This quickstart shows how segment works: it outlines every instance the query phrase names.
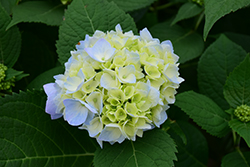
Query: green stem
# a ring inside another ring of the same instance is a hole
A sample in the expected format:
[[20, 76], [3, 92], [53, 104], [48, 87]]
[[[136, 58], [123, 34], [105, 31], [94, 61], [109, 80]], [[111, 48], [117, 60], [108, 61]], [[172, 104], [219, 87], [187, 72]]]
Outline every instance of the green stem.
[[237, 140], [236, 142], [237, 138], [236, 133], [233, 129], [232, 131], [233, 137], [234, 146], [237, 146]]
[[201, 14], [200, 14], [195, 26], [194, 30], [196, 31], [198, 28], [201, 22], [204, 17], [205, 13], [204, 14], [204, 9]]
[[154, 7], [156, 8], [151, 7], [150, 10], [152, 11], [156, 11], [168, 8], [178, 3], [174, 2], [169, 2], [171, 3], [163, 4], [165, 5]]
[[246, 159], [241, 151], [239, 147], [236, 147], [236, 150], [240, 155], [244, 161], [247, 166], [249, 167], [249, 165]]

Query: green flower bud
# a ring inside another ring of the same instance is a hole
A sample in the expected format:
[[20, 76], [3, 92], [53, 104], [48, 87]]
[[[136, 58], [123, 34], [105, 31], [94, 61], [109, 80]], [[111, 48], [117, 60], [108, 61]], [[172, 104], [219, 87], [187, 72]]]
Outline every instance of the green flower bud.
[[236, 117], [238, 117], [240, 121], [245, 122], [249, 122], [250, 120], [250, 106], [244, 105], [240, 105], [242, 106], [238, 106], [235, 110], [234, 113]]
[[194, 2], [202, 6], [204, 4], [204, 0], [191, 0]]

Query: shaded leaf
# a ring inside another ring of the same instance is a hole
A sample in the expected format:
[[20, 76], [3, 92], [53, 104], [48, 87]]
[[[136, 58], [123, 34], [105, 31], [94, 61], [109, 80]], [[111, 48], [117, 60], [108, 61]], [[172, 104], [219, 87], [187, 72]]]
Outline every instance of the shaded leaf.
[[172, 22], [171, 25], [173, 25], [178, 22], [182, 20], [190, 18], [195, 16], [202, 12], [203, 8], [200, 6], [196, 4], [191, 2], [186, 2], [188, 3], [183, 4], [179, 9], [177, 14], [175, 18]]
[[110, 2], [112, 1], [117, 4], [117, 6], [126, 12], [127, 12], [143, 8], [149, 6], [155, 1], [157, 0], [135, 0], [137, 1], [133, 0], [125, 0], [127, 1], [121, 0], [107, 0]]
[[160, 23], [150, 28], [150, 32], [151, 32], [153, 37], [157, 37], [158, 38], [162, 41], [167, 40], [171, 40], [172, 43], [176, 54], [180, 57], [179, 61], [180, 63], [184, 63], [201, 55], [202, 52], [204, 47], [204, 43], [202, 37], [198, 34], [192, 31], [188, 31], [177, 25], [170, 26], [170, 22], [163, 22], [165, 23]]
[[199, 61], [198, 66], [198, 82], [199, 88], [202, 94], [204, 94], [212, 99], [218, 105], [224, 110], [229, 108], [229, 106], [223, 95], [223, 88], [227, 78], [230, 72], [245, 58], [246, 52], [239, 46], [228, 39], [225, 35], [221, 35], [215, 42], [210, 45], [202, 55]]
[[167, 133], [159, 129], [155, 129], [150, 131], [145, 132], [143, 138], [137, 138], [135, 142], [129, 141], [125, 141], [121, 144], [117, 144], [111, 145], [105, 142], [103, 150], [99, 148], [96, 150], [94, 160], [94, 167], [101, 167], [105, 166], [112, 167], [120, 166], [127, 167], [137, 166], [150, 167], [171, 167], [174, 165], [172, 160], [176, 160], [175, 152], [177, 151], [175, 145], [173, 141]]
[[229, 121], [229, 123], [230, 127], [242, 137], [246, 142], [249, 148], [250, 146], [250, 122], [246, 123], [242, 122], [237, 119], [233, 119]]
[[170, 128], [169, 132], [171, 136], [175, 141], [177, 145], [178, 153], [176, 154], [177, 156], [178, 161], [175, 162], [175, 166], [178, 167], [205, 167], [207, 163], [208, 159], [208, 145], [206, 139], [200, 131], [192, 125], [184, 121], [177, 121], [177, 123], [185, 134], [185, 135], [187, 139], [187, 144], [182, 144], [184, 143], [180, 140], [179, 135], [174, 134], [172, 130]]
[[0, 63], [2, 63], [8, 67], [10, 67], [9, 68], [13, 66], [17, 60], [20, 53], [21, 43], [21, 36], [19, 31], [17, 27], [16, 26], [7, 31], [6, 32], [6, 28], [9, 23], [11, 19], [4, 9], [0, 4], [0, 47], [1, 52], [0, 53]]
[[162, 126], [162, 129], [167, 132], [170, 132], [168, 131], [170, 128], [170, 131], [181, 138], [184, 145], [187, 145], [187, 139], [185, 134], [184, 131], [183, 131], [178, 123], [179, 122], [173, 121], [172, 122], [169, 118]]
[[238, 106], [240, 106], [243, 104], [250, 106], [250, 67], [250, 58], [249, 54], [248, 54], [242, 63], [236, 67], [232, 73], [229, 76], [224, 87], [224, 95], [227, 101], [230, 105], [231, 106], [235, 108]]
[[205, 23], [203, 36], [205, 40], [206, 39], [209, 32], [212, 27], [216, 21], [217, 21], [222, 17], [231, 12], [234, 12], [241, 8], [242, 8], [249, 5], [250, 3], [250, 1], [248, 0], [236, 0], [238, 1], [232, 0], [226, 0], [222, 1], [214, 0], [206, 0], [204, 1], [205, 9]]
[[38, 166], [36, 167], [52, 166], [56, 167], [61, 166], [80, 166], [83, 164], [86, 166], [90, 166], [94, 155], [95, 147], [92, 142], [94, 142], [88, 136], [87, 132], [79, 130], [77, 127], [72, 127], [62, 120], [51, 120], [48, 114], [47, 115], [44, 111], [46, 97], [44, 93], [36, 91], [34, 92], [22, 92], [19, 94], [14, 94], [11, 96], [7, 96], [4, 98], [0, 98], [0, 125], [1, 129], [0, 138], [0, 166]]
[[201, 94], [196, 93], [192, 91], [188, 91], [177, 95], [176, 98], [177, 99], [175, 105], [179, 107], [192, 118], [195, 122], [209, 133], [216, 136], [221, 137], [227, 134], [230, 130], [228, 125], [229, 115], [228, 115], [214, 102], [209, 98]]
[[64, 10], [64, 8], [62, 4], [56, 4], [56, 5], [47, 1], [29, 1], [27, 2], [21, 3], [13, 8], [13, 18], [11, 22], [9, 24], [6, 29], [8, 29], [14, 25], [15, 25], [21, 22], [35, 22], [44, 23], [48, 25], [55, 26], [59, 26], [63, 20]]
[[64, 68], [62, 66], [58, 66], [58, 67], [53, 68], [43, 73], [38, 76], [31, 82], [30, 83], [27, 87], [27, 89], [40, 89], [42, 88], [44, 84], [52, 82], [54, 82], [55, 79], [52, 77], [58, 74], [60, 74], [64, 73]]
[[238, 152], [233, 152], [231, 153], [230, 153], [223, 157], [221, 167], [237, 167], [235, 166], [244, 167], [249, 167], [250, 161], [250, 152], [243, 152], [243, 156]]
[[231, 32], [227, 32], [225, 33], [224, 33], [228, 38], [242, 47], [246, 52], [250, 52], [250, 47], [249, 45], [250, 41], [250, 37], [249, 35], [241, 34]]
[[109, 3], [105, 0], [76, 0], [71, 3], [68, 7], [68, 9], [65, 13], [65, 20], [62, 25], [59, 29], [59, 39], [56, 45], [60, 63], [62, 64], [67, 61], [70, 56], [70, 51], [75, 49], [75, 45], [81, 40], [84, 40], [86, 34], [92, 35], [96, 30], [100, 30], [105, 32], [109, 30], [115, 29], [115, 27], [119, 22], [124, 32], [132, 30], [136, 33], [136, 26], [133, 20], [130, 16], [120, 9], [113, 2]]
[[12, 14], [12, 8], [17, 5], [20, 0], [0, 0], [0, 2], [3, 7], [9, 15]]

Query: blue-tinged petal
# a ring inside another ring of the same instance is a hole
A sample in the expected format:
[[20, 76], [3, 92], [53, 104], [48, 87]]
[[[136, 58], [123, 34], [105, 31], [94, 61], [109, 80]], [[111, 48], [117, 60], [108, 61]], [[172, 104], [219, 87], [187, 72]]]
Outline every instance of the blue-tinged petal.
[[65, 106], [64, 118], [69, 124], [74, 126], [78, 126], [82, 124], [86, 121], [88, 114], [89, 110], [84, 106], [77, 100], [69, 99], [65, 99], [63, 102]]
[[148, 42], [153, 41], [157, 41], [159, 44], [159, 40], [156, 38], [155, 40], [150, 33], [147, 28], [144, 28], [144, 29], [140, 31], [140, 37], [144, 40]]
[[95, 60], [100, 62], [104, 62], [110, 59], [114, 54], [116, 49], [111, 47], [111, 44], [103, 38], [100, 39], [96, 42], [92, 48], [85, 48], [85, 50], [88, 54], [89, 56]]
[[121, 128], [118, 124], [109, 124], [107, 125], [106, 125], [104, 129], [102, 131], [98, 138], [99, 140], [111, 142], [115, 142], [119, 140], [119, 142], [122, 141], [124, 141], [122, 140], [126, 138], [122, 135]]
[[45, 112], [51, 115], [51, 119], [56, 119], [61, 117], [63, 115], [60, 113], [56, 113], [58, 107], [57, 102], [56, 104], [54, 100], [55, 98], [59, 93], [60, 91], [60, 89], [56, 83], [50, 83], [43, 86], [43, 87], [48, 97], [46, 103], [46, 105]]

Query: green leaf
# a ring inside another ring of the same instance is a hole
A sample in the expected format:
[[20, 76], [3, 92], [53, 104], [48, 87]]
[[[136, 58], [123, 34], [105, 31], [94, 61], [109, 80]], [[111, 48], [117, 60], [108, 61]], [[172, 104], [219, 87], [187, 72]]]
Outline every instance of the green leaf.
[[59, 56], [59, 60], [61, 64], [65, 63], [70, 56], [70, 51], [75, 49], [75, 45], [81, 40], [84, 40], [86, 34], [92, 35], [96, 30], [100, 30], [105, 32], [109, 30], [115, 29], [115, 27], [119, 22], [124, 32], [132, 30], [136, 33], [136, 26], [133, 20], [130, 16], [120, 9], [113, 2], [109, 3], [105, 0], [75, 0], [68, 6], [68, 10], [65, 13], [65, 20], [62, 24], [59, 29], [59, 39], [56, 44], [57, 52]]
[[94, 154], [95, 148], [92, 142], [86, 131], [82, 131], [75, 127], [69, 125], [61, 119], [59, 120], [51, 120], [48, 114], [47, 115], [44, 111], [46, 97], [43, 92], [34, 91], [36, 92], [22, 92], [19, 94], [15, 94], [11, 96], [7, 96], [4, 98], [0, 98], [0, 125], [1, 129], [0, 138], [0, 166], [35, 166], [37, 167], [52, 166], [56, 167], [61, 166], [80, 166], [84, 164], [84, 166], [91, 166]]
[[15, 81], [18, 81], [25, 77], [29, 76], [29, 74], [20, 74], [15, 77]]
[[206, 139], [200, 131], [192, 125], [184, 121], [177, 121], [177, 123], [185, 134], [185, 135], [187, 139], [187, 144], [183, 144], [182, 140], [180, 140], [179, 136], [174, 133], [170, 128], [169, 132], [170, 134], [173, 138], [177, 145], [178, 153], [176, 154], [177, 156], [178, 161], [175, 162], [175, 167], [205, 167], [207, 163], [208, 159], [208, 145]]
[[173, 134], [174, 133], [181, 138], [183, 143], [185, 144], [183, 145], [187, 145], [187, 139], [185, 134], [184, 131], [183, 131], [178, 123], [179, 122], [173, 121], [172, 122], [169, 118], [162, 126], [162, 130], [163, 130], [167, 132], [168, 132], [169, 128]]
[[228, 125], [229, 115], [228, 115], [213, 101], [209, 98], [201, 94], [196, 93], [192, 91], [188, 91], [177, 95], [176, 98], [177, 99], [175, 105], [179, 107], [187, 114], [200, 126], [212, 135], [219, 136], [217, 137], [222, 137], [228, 133], [230, 129]]
[[137, 1], [133, 0], [125, 0], [127, 1], [121, 0], [107, 0], [110, 2], [112, 1], [117, 4], [117, 6], [126, 12], [127, 12], [143, 8], [149, 6], [155, 1], [157, 0], [135, 0]]
[[144, 132], [144, 136], [141, 138], [137, 138], [135, 142], [129, 141], [125, 141], [121, 144], [115, 143], [117, 144], [111, 145], [105, 142], [103, 150], [99, 148], [96, 150], [94, 160], [94, 167], [114, 167], [118, 166], [127, 167], [132, 167], [136, 166], [137, 167], [141, 166], [146, 167], [171, 167], [174, 165], [173, 160], [176, 160], [175, 152], [177, 151], [174, 142], [167, 133], [159, 129], [155, 129], [150, 131]]
[[27, 87], [27, 89], [42, 89], [43, 85], [47, 83], [54, 82], [54, 80], [53, 76], [55, 76], [55, 75], [64, 73], [64, 68], [62, 66], [58, 66], [58, 67], [53, 68], [41, 74], [34, 79]]
[[230, 108], [224, 97], [223, 92], [223, 87], [230, 72], [245, 58], [246, 52], [239, 46], [228, 39], [225, 35], [221, 35], [215, 42], [210, 45], [202, 55], [199, 61], [198, 66], [198, 83], [201, 93], [211, 98], [216, 103], [224, 110]]
[[206, 39], [209, 32], [212, 27], [216, 21], [217, 21], [222, 17], [231, 12], [234, 12], [241, 8], [242, 8], [249, 5], [250, 3], [250, 1], [248, 0], [226, 0], [222, 1], [214, 0], [205, 0], [205, 22], [204, 31], [203, 35], [204, 39]]
[[188, 3], [183, 4], [179, 9], [177, 14], [175, 18], [172, 22], [171, 25], [173, 25], [182, 20], [190, 18], [195, 16], [202, 12], [203, 8], [200, 6], [196, 4], [191, 2], [186, 2]]
[[237, 152], [233, 152], [231, 153], [230, 153], [223, 157], [221, 167], [237, 167], [235, 166], [240, 167], [250, 167], [250, 152], [243, 152], [243, 156], [241, 153]]
[[232, 73], [229, 76], [224, 87], [224, 95], [228, 103], [234, 108], [243, 104], [250, 106], [250, 67], [250, 58], [249, 54], [248, 54], [242, 63], [236, 67]]
[[5, 80], [8, 80], [14, 77], [15, 76], [19, 75], [23, 73], [23, 71], [17, 71], [11, 68], [8, 68], [6, 71], [6, 76]]
[[233, 119], [229, 121], [229, 123], [230, 127], [242, 137], [246, 142], [249, 148], [250, 146], [250, 122], [246, 123], [242, 122], [237, 119]]
[[0, 4], [0, 47], [0, 62], [7, 66], [9, 68], [13, 66], [17, 60], [20, 53], [21, 43], [21, 36], [19, 31], [16, 26], [7, 31], [6, 32], [6, 28], [10, 21], [11, 20], [9, 16]]
[[20, 0], [0, 0], [0, 3], [9, 15], [13, 14], [12, 13], [12, 8], [17, 5]]
[[162, 41], [167, 40], [171, 40], [172, 43], [176, 54], [180, 57], [179, 61], [180, 63], [184, 63], [201, 55], [202, 52], [204, 47], [204, 43], [202, 38], [199, 34], [192, 31], [188, 31], [177, 25], [170, 26], [170, 22], [163, 22], [165, 23], [160, 23], [150, 28], [150, 32], [151, 32], [153, 37], [157, 37], [158, 38]]
[[47, 1], [29, 1], [27, 2], [21, 3], [13, 8], [13, 18], [9, 25], [8, 25], [6, 29], [8, 29], [14, 25], [15, 25], [22, 22], [35, 22], [44, 23], [48, 25], [55, 26], [59, 26], [63, 20], [64, 10], [64, 6], [61, 4], [54, 4]]

